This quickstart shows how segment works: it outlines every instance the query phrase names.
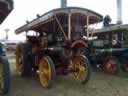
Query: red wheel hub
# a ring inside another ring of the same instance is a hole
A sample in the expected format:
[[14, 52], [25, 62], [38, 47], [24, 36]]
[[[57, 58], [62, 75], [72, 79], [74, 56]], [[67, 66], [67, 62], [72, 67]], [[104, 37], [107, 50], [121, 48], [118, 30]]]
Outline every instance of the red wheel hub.
[[108, 57], [104, 59], [103, 64], [103, 68], [104, 72], [108, 73], [113, 74], [116, 72], [117, 68], [117, 61], [112, 57]]

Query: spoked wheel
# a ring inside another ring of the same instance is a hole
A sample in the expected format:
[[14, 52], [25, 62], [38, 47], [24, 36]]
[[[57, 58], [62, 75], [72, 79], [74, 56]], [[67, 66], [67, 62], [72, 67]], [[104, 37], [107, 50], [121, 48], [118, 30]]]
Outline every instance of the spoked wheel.
[[32, 72], [32, 54], [29, 53], [31, 53], [31, 49], [29, 45], [27, 44], [19, 44], [16, 48], [16, 69], [18, 73], [22, 76], [30, 76]]
[[5, 94], [9, 91], [10, 83], [10, 75], [9, 64], [7, 59], [6, 56], [1, 56], [0, 59], [0, 94]]
[[104, 72], [111, 74], [117, 74], [119, 71], [119, 63], [115, 57], [106, 57], [103, 62], [103, 68]]
[[21, 74], [23, 70], [23, 51], [20, 45], [19, 44], [16, 48], [16, 69], [19, 74]]
[[72, 62], [72, 66], [74, 67], [72, 67], [74, 71], [73, 74], [74, 79], [79, 81], [84, 84], [85, 83], [87, 83], [89, 81], [90, 77], [90, 71], [91, 73], [90, 66], [88, 60], [85, 56], [81, 55], [82, 56], [77, 56], [73, 57]]
[[3, 75], [3, 65], [0, 61], [0, 93], [1, 95], [4, 87], [4, 83], [2, 82], [4, 82]]
[[51, 87], [51, 85], [54, 79], [55, 79], [55, 73], [56, 75], [55, 71], [55, 67], [54, 64], [52, 60], [49, 56], [45, 56], [47, 57], [43, 57], [40, 61], [39, 68], [39, 76], [41, 85], [45, 88], [47, 88]]

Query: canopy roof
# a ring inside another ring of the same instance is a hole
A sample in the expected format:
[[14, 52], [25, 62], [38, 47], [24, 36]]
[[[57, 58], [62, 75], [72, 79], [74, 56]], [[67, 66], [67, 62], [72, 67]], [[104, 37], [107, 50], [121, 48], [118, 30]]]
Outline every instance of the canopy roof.
[[[68, 14], [71, 14], [71, 22], [75, 20], [76, 20], [77, 17], [79, 17], [79, 21], [81, 25], [86, 24], [87, 20], [86, 22], [87, 16], [89, 16], [89, 24], [92, 24], [97, 23], [101, 21], [102, 21], [102, 19], [103, 17], [99, 14], [95, 12], [84, 8], [74, 7], [68, 7], [66, 8], [60, 8], [52, 10], [48, 12], [41, 16], [36, 16], [38, 17], [30, 22], [26, 22], [28, 23], [15, 30], [15, 33], [18, 34], [25, 31], [32, 30], [36, 30], [40, 28], [45, 27], [44, 29], [50, 29], [51, 27], [49, 28], [46, 26], [50, 25], [48, 26], [53, 26], [53, 24], [51, 24], [54, 19], [55, 21], [55, 17], [57, 17], [60, 21], [61, 24], [63, 22], [68, 21]], [[48, 31], [51, 32], [51, 30]], [[67, 23], [69, 22], [65, 22]]]
[[0, 0], [0, 25], [12, 10], [13, 8], [13, 0]]
[[93, 32], [96, 33], [109, 32], [114, 32], [115, 31], [119, 32], [119, 30], [128, 30], [128, 24], [123, 24], [125, 25], [116, 25], [100, 28], [102, 29], [97, 29]]

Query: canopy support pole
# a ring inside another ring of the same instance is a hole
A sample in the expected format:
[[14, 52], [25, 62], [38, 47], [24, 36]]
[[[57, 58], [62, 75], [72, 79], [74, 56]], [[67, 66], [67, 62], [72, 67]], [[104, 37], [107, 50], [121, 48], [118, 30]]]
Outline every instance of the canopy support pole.
[[89, 37], [89, 16], [87, 16], [87, 23], [86, 21], [87, 27], [87, 41]]
[[62, 26], [59, 21], [56, 15], [55, 14], [55, 18], [61, 30], [64, 35], [65, 39], [68, 40], [68, 39], [64, 31]]
[[69, 12], [68, 17], [68, 38], [70, 41], [71, 37], [71, 14]]

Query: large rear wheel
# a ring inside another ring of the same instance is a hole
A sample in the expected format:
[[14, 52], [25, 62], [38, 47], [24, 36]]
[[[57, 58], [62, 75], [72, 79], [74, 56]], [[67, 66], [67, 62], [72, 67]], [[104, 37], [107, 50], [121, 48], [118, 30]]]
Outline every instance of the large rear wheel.
[[10, 73], [9, 64], [6, 56], [1, 56], [0, 59], [0, 94], [5, 94], [9, 91], [10, 83]]
[[90, 73], [91, 71], [90, 66], [88, 60], [85, 56], [81, 55], [79, 56], [77, 56], [73, 57], [72, 62], [72, 67], [74, 71], [73, 74], [74, 79], [79, 81], [83, 84], [88, 82], [90, 78]]
[[55, 66], [52, 60], [49, 56], [45, 56], [47, 57], [43, 57], [40, 61], [39, 68], [39, 74], [40, 82], [43, 87], [47, 88], [51, 87], [51, 85], [53, 81], [55, 78], [55, 73], [56, 75], [55, 70]]
[[32, 60], [31, 47], [30, 48], [29, 44], [19, 44], [16, 48], [16, 69], [18, 73], [22, 76], [30, 76], [32, 73]]

